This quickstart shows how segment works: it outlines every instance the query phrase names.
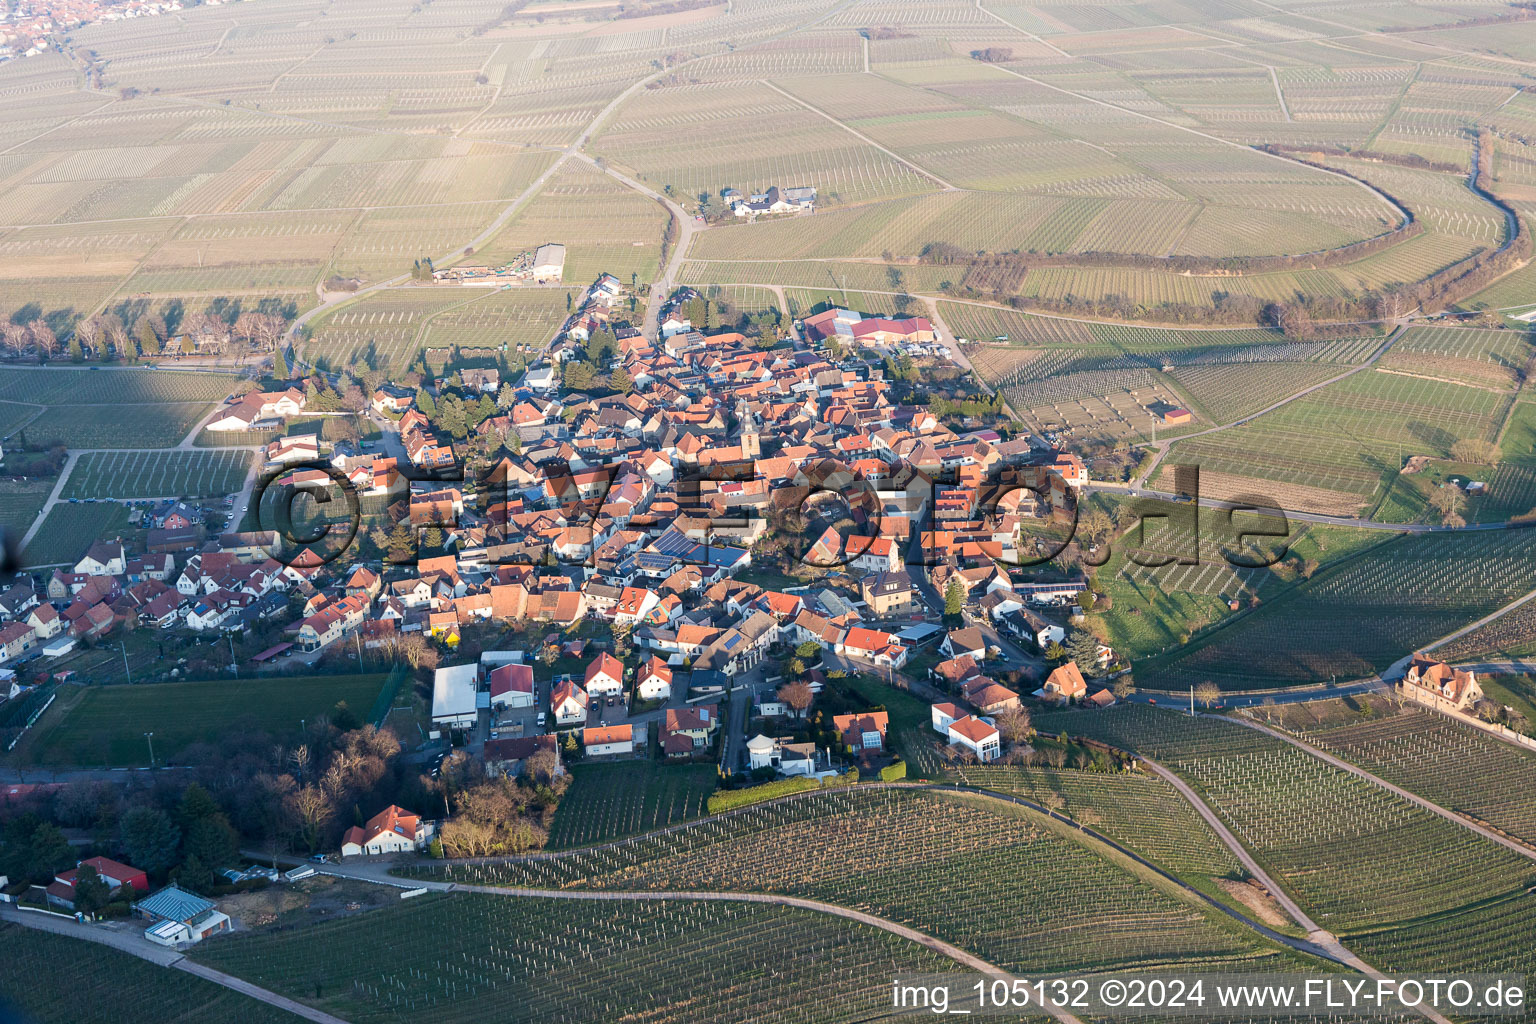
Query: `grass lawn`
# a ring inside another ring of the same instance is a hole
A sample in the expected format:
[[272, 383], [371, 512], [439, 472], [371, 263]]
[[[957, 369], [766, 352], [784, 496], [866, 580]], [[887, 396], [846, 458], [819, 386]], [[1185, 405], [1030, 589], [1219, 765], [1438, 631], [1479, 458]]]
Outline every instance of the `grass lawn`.
[[716, 788], [718, 777], [715, 764], [665, 765], [647, 761], [622, 761], [573, 766], [574, 783], [562, 798], [551, 827], [549, 848], [560, 849], [599, 843], [705, 816], [708, 797]]
[[34, 763], [56, 765], [140, 765], [148, 762], [146, 732], [153, 732], [157, 761], [166, 762], [194, 743], [214, 741], [232, 729], [281, 733], [297, 730], [301, 719], [313, 719], [329, 712], [342, 700], [360, 716], [368, 714], [378, 696], [385, 676], [377, 674], [253, 680], [206, 681], [82, 688], [64, 686], [54, 707], [37, 726], [39, 734], [31, 748]]
[[1532, 723], [1536, 723], [1536, 679], [1529, 675], [1517, 674], [1502, 674], [1494, 675], [1479, 673], [1478, 680], [1488, 699], [1511, 707]]

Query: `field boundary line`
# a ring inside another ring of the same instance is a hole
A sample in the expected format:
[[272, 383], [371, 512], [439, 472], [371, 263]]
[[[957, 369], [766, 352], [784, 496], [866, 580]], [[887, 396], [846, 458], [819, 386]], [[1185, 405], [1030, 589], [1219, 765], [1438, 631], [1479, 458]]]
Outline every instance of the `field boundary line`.
[[1128, 107], [1086, 94], [1076, 92], [1026, 74], [1002, 64], [988, 64], [987, 66], [1037, 85], [1082, 101], [1118, 111], [1240, 150], [1269, 157], [1291, 166], [1304, 167], [1350, 183], [1362, 189], [1390, 208], [1406, 225], [1415, 219], [1411, 211], [1394, 199], [1364, 180], [1318, 165], [1307, 163], [1220, 137]]
[[1266, 407], [1231, 422], [1186, 434], [1158, 446], [1157, 453], [1144, 470], [1140, 472], [1132, 483], [1133, 487], [1139, 488], [1143, 486], [1174, 444], [1183, 441], [1240, 426], [1319, 390], [1323, 389], [1370, 368], [1381, 358], [1406, 330], [1405, 326], [1399, 325], [1383, 341], [1366, 361], [1336, 376], [1303, 389]]
[[944, 191], [964, 191], [936, 174], [882, 145], [825, 111], [781, 88], [768, 79], [759, 79], [760, 83], [802, 107], [820, 116], [838, 127], [917, 173], [938, 184]]
[[1058, 55], [1071, 60], [1077, 59], [1034, 33], [1024, 29], [985, 7], [982, 0], [976, 0], [976, 7], [980, 12], [1009, 27], [1023, 34], [1033, 41], [1049, 49]]

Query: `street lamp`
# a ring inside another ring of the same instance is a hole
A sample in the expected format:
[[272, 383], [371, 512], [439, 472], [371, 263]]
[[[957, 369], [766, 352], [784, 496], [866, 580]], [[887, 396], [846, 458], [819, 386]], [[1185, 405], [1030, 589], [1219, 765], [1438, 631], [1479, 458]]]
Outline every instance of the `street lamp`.
[[153, 749], [153, 744], [152, 740], [154, 732], [150, 731], [144, 733], [148, 742], [149, 753], [151, 762], [151, 768], [155, 768], [155, 759]]

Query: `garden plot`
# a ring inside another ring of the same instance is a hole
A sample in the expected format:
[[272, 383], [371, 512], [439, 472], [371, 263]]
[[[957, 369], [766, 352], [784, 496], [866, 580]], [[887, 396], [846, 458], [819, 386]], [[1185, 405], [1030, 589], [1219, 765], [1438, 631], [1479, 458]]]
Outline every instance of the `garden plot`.
[[234, 493], [242, 487], [254, 458], [253, 453], [242, 451], [170, 451], [151, 452], [93, 452], [82, 454], [73, 467], [61, 496], [67, 498], [106, 498], [129, 499], [158, 498], [208, 498]]

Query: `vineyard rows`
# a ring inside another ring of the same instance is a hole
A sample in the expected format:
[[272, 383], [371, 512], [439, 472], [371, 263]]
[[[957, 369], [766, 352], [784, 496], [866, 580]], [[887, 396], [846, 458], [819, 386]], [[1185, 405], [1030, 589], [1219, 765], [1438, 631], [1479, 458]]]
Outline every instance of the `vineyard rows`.
[[288, 996], [314, 1002], [359, 1024], [428, 1019], [451, 1024], [488, 1021], [563, 1024], [638, 1019], [664, 1024], [709, 1020], [771, 1024], [807, 1021], [825, 1023], [870, 1019], [889, 1006], [888, 979], [899, 974], [940, 971], [954, 966], [947, 958], [877, 929], [821, 913], [777, 906], [707, 902], [599, 902], [457, 894], [428, 897], [311, 927], [242, 935], [197, 946], [197, 960]]
[[1016, 971], [1132, 967], [1196, 958], [1241, 959], [1257, 952], [1248, 940], [1195, 907], [1122, 870], [1029, 812], [984, 800], [913, 791], [858, 791], [818, 794], [758, 808], [603, 850], [577, 851], [559, 858], [440, 868], [438, 878], [494, 885], [610, 889], [693, 889], [777, 892], [824, 900], [909, 924]]

